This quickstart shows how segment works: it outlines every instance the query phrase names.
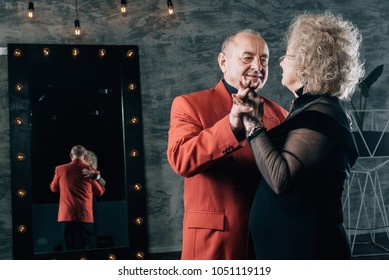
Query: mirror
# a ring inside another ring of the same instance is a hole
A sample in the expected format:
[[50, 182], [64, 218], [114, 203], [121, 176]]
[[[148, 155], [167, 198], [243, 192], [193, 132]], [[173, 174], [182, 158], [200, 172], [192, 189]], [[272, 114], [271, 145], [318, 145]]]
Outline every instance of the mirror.
[[[11, 184], [13, 196], [14, 252], [14, 259], [77, 259], [81, 258], [94, 259], [139, 259], [146, 258], [147, 250], [145, 215], [145, 191], [139, 65], [138, 46], [54, 45], [8, 44], [11, 160]], [[98, 168], [107, 183], [104, 195], [94, 199], [94, 233], [96, 237], [96, 250], [63, 251], [61, 244], [63, 237], [63, 225], [57, 222], [59, 194], [51, 192], [49, 187], [54, 175], [55, 166], [70, 162], [69, 154], [72, 147], [79, 144], [96, 153], [98, 160]]]

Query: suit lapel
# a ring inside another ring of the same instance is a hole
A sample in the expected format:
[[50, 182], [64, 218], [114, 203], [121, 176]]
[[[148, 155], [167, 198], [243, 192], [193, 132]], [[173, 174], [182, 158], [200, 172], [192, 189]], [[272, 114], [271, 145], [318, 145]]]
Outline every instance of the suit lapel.
[[220, 80], [216, 87], [213, 90], [211, 96], [212, 94], [212, 99], [217, 100], [218, 104], [215, 108], [215, 112], [218, 120], [224, 117], [230, 112], [232, 105], [232, 100], [231, 96], [224, 85], [222, 81]]

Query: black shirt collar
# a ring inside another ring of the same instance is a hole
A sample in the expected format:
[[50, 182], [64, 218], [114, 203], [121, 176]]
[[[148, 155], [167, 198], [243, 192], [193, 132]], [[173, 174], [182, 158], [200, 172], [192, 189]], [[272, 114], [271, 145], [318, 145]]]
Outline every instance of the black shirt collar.
[[224, 84], [226, 88], [230, 95], [234, 93], [237, 93], [238, 91], [236, 88], [230, 85], [223, 79], [222, 80], [222, 81]]

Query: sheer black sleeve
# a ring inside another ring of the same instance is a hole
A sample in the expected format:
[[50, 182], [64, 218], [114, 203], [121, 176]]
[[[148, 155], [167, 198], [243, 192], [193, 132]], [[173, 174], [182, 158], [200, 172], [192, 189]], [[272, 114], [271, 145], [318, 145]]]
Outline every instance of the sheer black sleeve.
[[316, 168], [326, 156], [332, 145], [329, 137], [317, 131], [307, 128], [297, 128], [288, 132], [286, 136], [284, 145], [280, 149], [276, 149], [266, 133], [262, 133], [250, 141], [251, 145], [257, 165], [263, 177], [274, 192], [280, 194], [288, 190], [304, 178], [305, 174], [309, 174], [310, 170]]
[[352, 136], [349, 119], [343, 105], [337, 98], [323, 95], [321, 97], [309, 96], [302, 97], [313, 101], [298, 106], [292, 110], [287, 119], [278, 126], [266, 132], [262, 133], [249, 141], [259, 170], [271, 189], [277, 194], [281, 194], [299, 186], [301, 182], [306, 182], [307, 176], [314, 176], [315, 172], [328, 168], [327, 164], [332, 164], [335, 162], [331, 158], [332, 152], [342, 153], [342, 157], [347, 160], [350, 167], [354, 164], [358, 156], [358, 151], [356, 147], [354, 137]]
[[316, 104], [305, 110], [301, 111], [290, 117], [282, 124], [266, 133], [261, 133], [250, 141], [250, 144], [259, 170], [271, 189], [276, 193], [280, 194], [296, 187], [300, 182], [305, 180], [307, 176], [312, 176], [314, 170], [326, 167], [321, 166], [335, 145], [339, 146], [343, 145], [347, 146], [343, 139], [350, 133], [346, 119], [346, 115], [339, 110], [335, 110], [334, 107], [327, 104]]

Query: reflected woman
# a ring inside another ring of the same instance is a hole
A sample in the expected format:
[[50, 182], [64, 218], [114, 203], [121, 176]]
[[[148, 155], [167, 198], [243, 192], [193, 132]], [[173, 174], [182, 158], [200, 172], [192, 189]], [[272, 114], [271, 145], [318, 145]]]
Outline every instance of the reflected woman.
[[102, 177], [99, 170], [98, 169], [98, 162], [97, 157], [95, 153], [89, 150], [87, 150], [87, 154], [85, 160], [88, 165], [89, 165], [89, 168], [85, 168], [82, 170], [82, 174], [87, 178], [91, 178], [97, 180], [99, 184], [103, 187], [105, 187], [106, 183], [106, 182]]
[[286, 53], [280, 60], [280, 65], [283, 71], [282, 84], [292, 92], [295, 97], [287, 119], [278, 126], [267, 131], [263, 124], [263, 100], [249, 90], [249, 81], [242, 79], [240, 89], [234, 99], [234, 110], [244, 115], [244, 122], [249, 142], [254, 154], [257, 166], [263, 178], [257, 191], [251, 211], [250, 224], [257, 259], [350, 259], [350, 246], [344, 229], [341, 199], [345, 182], [349, 175], [351, 166], [355, 163], [358, 153], [351, 131], [349, 120], [342, 102], [350, 99], [359, 80], [363, 75], [363, 66], [359, 59], [360, 33], [352, 23], [329, 13], [319, 15], [303, 14], [293, 20], [286, 37], [287, 46]]

